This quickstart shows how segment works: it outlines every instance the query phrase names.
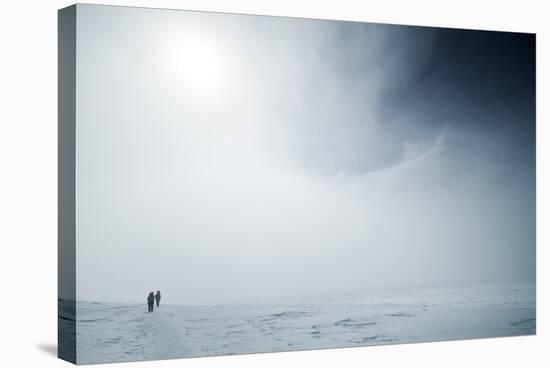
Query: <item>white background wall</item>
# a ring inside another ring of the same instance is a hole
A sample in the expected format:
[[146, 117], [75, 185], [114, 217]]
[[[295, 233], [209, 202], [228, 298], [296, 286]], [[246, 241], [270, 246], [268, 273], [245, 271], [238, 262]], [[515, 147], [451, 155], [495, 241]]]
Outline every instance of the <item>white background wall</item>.
[[[57, 9], [72, 3], [60, 0], [11, 0], [0, 4], [0, 306], [0, 367], [53, 367], [68, 366], [54, 357], [57, 334], [56, 303], [56, 245], [56, 200], [57, 108], [56, 76]], [[533, 32], [537, 32], [537, 88], [538, 214], [537, 281], [538, 294], [537, 337], [526, 337], [330, 350], [122, 364], [115, 367], [218, 367], [295, 367], [312, 366], [329, 367], [400, 366], [439, 367], [517, 366], [543, 367], [550, 342], [548, 311], [548, 282], [549, 252], [542, 248], [550, 239], [549, 230], [543, 226], [549, 223], [549, 193], [542, 189], [550, 187], [548, 108], [543, 102], [549, 100], [548, 90], [550, 33], [543, 1], [516, 1], [510, 4], [499, 1], [464, 0], [451, 2], [419, 0], [413, 1], [364, 1], [342, 0], [323, 3], [319, 1], [273, 0], [259, 2], [251, 0], [151, 1], [111, 1], [107, 4], [144, 6], [307, 17], [423, 25]]]

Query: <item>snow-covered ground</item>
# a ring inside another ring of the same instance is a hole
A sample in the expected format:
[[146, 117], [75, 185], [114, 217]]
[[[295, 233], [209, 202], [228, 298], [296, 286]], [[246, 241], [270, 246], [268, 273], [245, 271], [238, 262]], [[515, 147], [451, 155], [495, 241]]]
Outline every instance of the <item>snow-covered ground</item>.
[[367, 295], [326, 299], [321, 302], [263, 305], [197, 306], [162, 305], [152, 313], [146, 313], [147, 305], [77, 302], [77, 359], [79, 364], [235, 354], [389, 344], [536, 334], [535, 287], [523, 285], [505, 288], [481, 288], [430, 290], [396, 293], [392, 295]]

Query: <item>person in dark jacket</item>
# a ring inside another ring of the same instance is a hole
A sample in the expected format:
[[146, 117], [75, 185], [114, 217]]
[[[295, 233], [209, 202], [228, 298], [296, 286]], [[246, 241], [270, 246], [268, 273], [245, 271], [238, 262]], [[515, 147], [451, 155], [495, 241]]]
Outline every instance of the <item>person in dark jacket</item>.
[[155, 299], [154, 292], [151, 291], [148, 296], [147, 298], [148, 308], [148, 312], [153, 312], [154, 300]]
[[157, 290], [157, 291], [155, 295], [156, 305], [158, 309], [159, 305], [161, 297], [160, 290]]

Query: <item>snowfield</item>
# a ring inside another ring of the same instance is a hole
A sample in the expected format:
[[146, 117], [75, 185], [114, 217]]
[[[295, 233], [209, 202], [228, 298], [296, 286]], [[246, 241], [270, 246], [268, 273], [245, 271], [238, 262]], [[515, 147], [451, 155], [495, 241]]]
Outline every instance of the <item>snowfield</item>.
[[295, 304], [205, 306], [163, 305], [148, 314], [146, 305], [77, 302], [77, 361], [82, 364], [176, 358], [343, 347], [524, 335], [536, 334], [535, 287], [524, 285], [506, 288], [494, 288], [427, 290], [389, 295], [366, 295]]

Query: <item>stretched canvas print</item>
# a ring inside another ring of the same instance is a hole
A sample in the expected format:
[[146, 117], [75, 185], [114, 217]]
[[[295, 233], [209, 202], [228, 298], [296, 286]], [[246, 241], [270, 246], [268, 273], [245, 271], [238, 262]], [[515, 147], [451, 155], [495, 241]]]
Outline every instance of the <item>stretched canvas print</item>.
[[350, 347], [535, 334], [535, 34], [322, 20], [78, 4], [59, 11], [59, 357], [80, 364]]

